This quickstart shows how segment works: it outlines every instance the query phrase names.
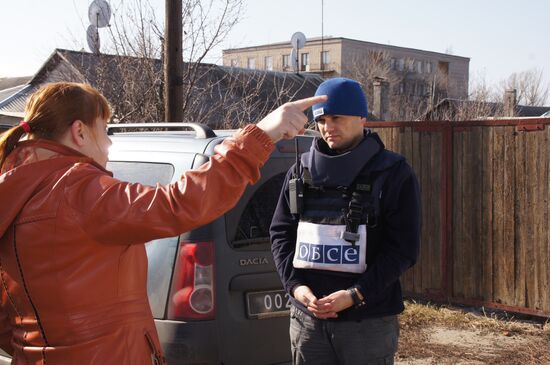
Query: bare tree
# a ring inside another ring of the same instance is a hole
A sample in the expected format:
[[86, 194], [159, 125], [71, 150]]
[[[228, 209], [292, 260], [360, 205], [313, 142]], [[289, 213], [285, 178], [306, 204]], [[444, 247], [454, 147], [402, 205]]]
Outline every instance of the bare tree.
[[360, 55], [352, 56], [351, 66], [349, 70], [345, 70], [345, 72], [351, 74], [353, 79], [357, 80], [363, 87], [368, 100], [372, 100], [373, 94], [373, 85], [375, 80], [381, 79], [387, 82], [391, 85], [395, 85], [399, 83], [402, 78], [394, 72], [392, 72], [389, 52], [383, 51], [369, 51], [366, 57]]
[[389, 94], [390, 106], [389, 112], [391, 120], [415, 120], [425, 114], [434, 95], [439, 98], [443, 89], [441, 83], [435, 83], [439, 78], [431, 78], [429, 74], [420, 74], [416, 72], [414, 59], [392, 59], [388, 51], [369, 51], [366, 57], [357, 56], [352, 59], [350, 69], [345, 71], [362, 84], [367, 95], [368, 100], [372, 101], [374, 96], [373, 87], [375, 81], [382, 80], [389, 84], [390, 96]]
[[316, 88], [323, 79], [319, 78], [313, 79], [315, 83], [309, 84], [307, 79], [291, 73], [268, 73], [256, 70], [234, 69], [228, 76], [230, 76], [222, 80], [225, 90], [220, 88], [220, 103], [224, 105], [222, 119], [224, 121], [223, 128], [234, 128], [239, 127], [246, 123], [257, 120], [284, 103], [295, 99], [313, 95]]
[[462, 100], [442, 98], [427, 112], [424, 119], [438, 121], [464, 121], [502, 116], [504, 112], [502, 101], [502, 95], [497, 94], [494, 87], [489, 86], [483, 75], [479, 75], [470, 80], [470, 92], [467, 99]]
[[[114, 18], [112, 19], [105, 53], [117, 56], [112, 58], [99, 56], [89, 73], [93, 75], [93, 82], [104, 93], [111, 96], [115, 118], [119, 121], [131, 120], [136, 121], [161, 121], [164, 116], [162, 59], [163, 53], [163, 28], [148, 0], [121, 0], [113, 10]], [[185, 65], [182, 80], [184, 84], [183, 106], [185, 119], [192, 119], [190, 113], [197, 112], [195, 99], [203, 99], [201, 93], [209, 94], [208, 87], [198, 84], [207, 79], [207, 75], [212, 67], [204, 67], [203, 61], [225, 38], [241, 17], [242, 9], [242, 0], [183, 0], [182, 9], [182, 17], [184, 36], [182, 48]]]
[[[182, 79], [184, 86], [184, 120], [207, 124], [215, 128], [236, 128], [256, 120], [283, 103], [293, 99], [312, 95], [322, 79], [315, 75], [304, 76], [282, 73], [248, 70], [219, 66], [203, 62], [217, 45], [222, 42], [240, 18], [243, 0], [184, 0], [182, 8], [184, 37], [183, 46], [184, 65]], [[162, 31], [152, 8], [146, 0], [127, 0], [120, 2], [118, 8], [114, 9], [116, 16], [110, 28], [109, 50], [113, 55], [88, 55], [87, 66], [85, 72], [87, 80], [98, 87], [112, 101], [115, 121], [163, 121]]]
[[109, 36], [106, 47], [106, 53], [125, 56], [129, 56], [154, 59], [160, 57], [162, 53], [162, 33], [159, 29], [159, 23], [153, 7], [151, 5], [148, 0], [123, 0], [116, 3], [113, 12], [114, 16], [108, 29]]
[[193, 116], [194, 121], [212, 125], [217, 128], [236, 128], [257, 120], [269, 112], [288, 101], [312, 95], [317, 87], [323, 80], [319, 77], [314, 75], [304, 76], [290, 73], [272, 72], [209, 65], [204, 63], [201, 67], [208, 68], [208, 72], [195, 84], [192, 101], [187, 110], [189, 114]]
[[242, 11], [242, 0], [184, 0], [183, 11], [184, 45], [183, 50], [184, 54], [184, 58], [188, 63], [188, 67], [185, 68], [183, 79], [185, 83], [183, 109], [185, 114], [191, 102], [193, 96], [191, 92], [199, 79], [203, 78], [209, 70], [200, 66], [202, 62], [209, 53], [225, 39], [231, 30], [239, 22]]
[[468, 97], [463, 100], [447, 98], [447, 91], [454, 86], [449, 84], [446, 70], [438, 69], [430, 74], [420, 74], [415, 71], [415, 61], [410, 59], [402, 59], [398, 65], [385, 52], [369, 52], [366, 58], [356, 58], [352, 64], [352, 69], [348, 70], [363, 86], [370, 101], [373, 96], [373, 83], [378, 77], [390, 83], [390, 115], [392, 120], [439, 120], [462, 121], [505, 116], [504, 103], [504, 89], [516, 89], [518, 104], [542, 106], [548, 98], [550, 85], [545, 85], [542, 70], [536, 69], [512, 74], [508, 79], [500, 84], [500, 88], [487, 83], [484, 77], [477, 77], [470, 82], [470, 91]]
[[542, 69], [535, 68], [529, 70], [511, 74], [508, 78], [500, 83], [501, 94], [503, 94], [506, 89], [516, 89], [518, 104], [530, 106], [542, 106], [548, 101], [548, 97], [550, 94], [550, 84], [545, 84], [544, 79], [544, 74]]

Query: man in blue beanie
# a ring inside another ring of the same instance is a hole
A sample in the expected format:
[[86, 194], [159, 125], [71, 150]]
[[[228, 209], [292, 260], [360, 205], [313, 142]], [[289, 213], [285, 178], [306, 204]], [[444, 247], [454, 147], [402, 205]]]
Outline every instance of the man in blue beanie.
[[294, 364], [332, 365], [337, 364], [393, 364], [399, 336], [398, 314], [404, 310], [400, 281], [400, 276], [416, 262], [419, 250], [420, 220], [420, 197], [417, 179], [412, 169], [401, 155], [386, 150], [378, 135], [364, 128], [368, 112], [367, 102], [361, 87], [356, 81], [344, 78], [334, 78], [323, 82], [318, 88], [315, 95], [328, 95], [327, 101], [313, 106], [312, 112], [322, 137], [314, 140], [309, 152], [302, 155], [299, 164], [292, 167], [287, 174], [270, 229], [274, 260], [285, 289], [291, 296], [290, 333], [291, 347]]

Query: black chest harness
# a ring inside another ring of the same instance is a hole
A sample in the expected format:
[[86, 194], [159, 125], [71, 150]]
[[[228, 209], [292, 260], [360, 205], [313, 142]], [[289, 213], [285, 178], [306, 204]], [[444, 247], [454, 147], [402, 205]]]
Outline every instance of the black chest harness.
[[353, 245], [361, 238], [357, 230], [361, 224], [365, 224], [368, 229], [376, 229], [380, 223], [380, 205], [383, 187], [391, 169], [371, 172], [367, 162], [351, 185], [334, 187], [324, 186], [314, 186], [308, 166], [301, 166], [300, 160], [297, 156], [295, 168], [292, 178], [289, 182], [289, 193], [290, 213], [300, 216], [300, 220], [326, 224], [345, 224], [346, 228], [341, 237]]
[[[296, 206], [301, 206], [302, 210], [293, 214], [299, 214], [301, 220], [314, 221], [318, 223], [345, 224], [346, 229], [341, 238], [353, 244], [359, 240], [358, 228], [360, 224], [364, 224], [371, 230], [379, 225], [381, 190], [379, 190], [377, 196], [374, 195], [373, 182], [370, 174], [358, 176], [351, 186], [327, 187], [311, 185], [311, 177], [308, 169], [304, 168], [302, 174], [303, 193], [301, 200], [298, 194], [294, 199], [300, 199], [302, 203], [296, 203]], [[291, 205], [293, 199], [291, 195]]]

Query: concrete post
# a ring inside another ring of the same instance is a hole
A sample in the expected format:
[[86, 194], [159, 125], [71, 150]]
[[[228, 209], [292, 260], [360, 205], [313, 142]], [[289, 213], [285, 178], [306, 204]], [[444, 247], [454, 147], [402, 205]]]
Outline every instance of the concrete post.
[[379, 120], [385, 120], [389, 119], [389, 83], [378, 77], [373, 83], [373, 92], [372, 109], [371, 113]]
[[505, 89], [504, 102], [504, 116], [507, 117], [513, 117], [516, 115], [517, 97], [517, 93], [516, 89], [507, 89], [506, 91]]

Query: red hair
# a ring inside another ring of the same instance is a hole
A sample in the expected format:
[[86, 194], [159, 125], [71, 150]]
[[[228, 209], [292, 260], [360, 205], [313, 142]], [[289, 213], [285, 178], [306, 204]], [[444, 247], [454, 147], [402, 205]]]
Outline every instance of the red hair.
[[[107, 100], [100, 92], [88, 84], [67, 82], [58, 82], [45, 85], [32, 94], [25, 107], [25, 120], [30, 128], [29, 137], [56, 141], [64, 135], [74, 121], [79, 120], [89, 126], [93, 126], [98, 117], [108, 121], [111, 116], [111, 109]], [[18, 125], [0, 135], [0, 167], [2, 166], [7, 156], [15, 147], [17, 143], [25, 132], [22, 125]]]

